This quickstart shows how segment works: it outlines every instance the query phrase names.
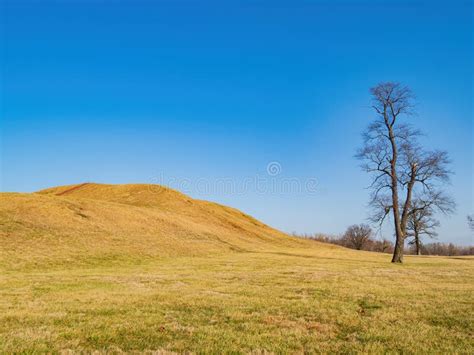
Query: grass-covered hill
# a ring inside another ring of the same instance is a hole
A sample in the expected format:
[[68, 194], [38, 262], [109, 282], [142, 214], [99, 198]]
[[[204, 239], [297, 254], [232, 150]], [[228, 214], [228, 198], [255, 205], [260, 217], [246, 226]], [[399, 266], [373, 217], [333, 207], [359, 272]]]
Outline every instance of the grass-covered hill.
[[205, 255], [231, 251], [253, 251], [285, 246], [302, 247], [311, 243], [290, 237], [235, 209], [210, 202], [193, 199], [174, 190], [157, 185], [110, 185], [86, 183], [77, 185], [56, 187], [33, 193], [0, 193], [0, 238], [3, 253], [10, 267], [33, 266], [45, 263], [55, 264], [70, 263], [92, 263], [107, 260], [123, 261], [161, 256], [176, 256]]

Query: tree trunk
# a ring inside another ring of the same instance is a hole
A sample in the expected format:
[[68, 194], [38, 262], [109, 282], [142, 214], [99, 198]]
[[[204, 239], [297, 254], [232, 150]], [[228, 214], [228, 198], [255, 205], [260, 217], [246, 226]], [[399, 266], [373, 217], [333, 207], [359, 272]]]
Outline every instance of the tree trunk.
[[415, 237], [414, 235], [415, 241], [415, 245], [416, 255], [421, 255], [421, 245], [419, 236], [417, 232], [415, 232]]
[[[394, 251], [392, 259], [392, 262], [397, 263], [403, 263], [404, 243], [404, 235], [400, 225], [400, 217], [398, 212], [394, 208], [393, 210], [396, 239]], [[395, 189], [393, 200], [393, 204], [398, 207], [398, 202], [397, 189]]]
[[404, 243], [404, 235], [403, 231], [401, 227], [401, 220], [399, 208], [398, 191], [397, 165], [398, 153], [396, 142], [392, 127], [389, 123], [384, 109], [385, 122], [389, 132], [389, 138], [391, 143], [392, 151], [392, 158], [390, 163], [391, 167], [390, 175], [391, 177], [392, 203], [392, 208], [395, 228], [396, 240], [392, 261], [394, 263], [403, 263]]
[[[407, 192], [404, 207], [403, 205], [403, 210], [399, 228], [402, 236], [401, 241], [400, 252], [401, 256], [395, 261], [392, 260], [392, 262], [403, 262], [403, 258], [404, 242], [406, 235], [406, 231], [409, 213], [411, 205], [412, 191], [415, 183], [416, 173], [415, 175], [416, 164], [411, 165], [411, 175], [410, 180], [407, 187]], [[395, 254], [394, 257], [395, 260]]]
[[404, 247], [404, 239], [397, 236], [393, 255], [392, 259], [392, 263], [403, 263]]

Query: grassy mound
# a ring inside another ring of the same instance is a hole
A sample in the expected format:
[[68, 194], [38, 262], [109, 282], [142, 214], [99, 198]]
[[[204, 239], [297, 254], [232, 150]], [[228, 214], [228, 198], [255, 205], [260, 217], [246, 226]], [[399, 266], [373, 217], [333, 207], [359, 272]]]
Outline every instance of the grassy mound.
[[70, 263], [125, 262], [136, 262], [147, 258], [177, 256], [205, 255], [233, 251], [253, 251], [287, 246], [302, 247], [309, 243], [288, 236], [235, 209], [206, 201], [196, 200], [171, 189], [155, 185], [108, 185], [87, 183], [78, 185], [55, 187], [31, 194], [4, 193], [0, 194], [0, 241], [7, 266], [12, 268]]

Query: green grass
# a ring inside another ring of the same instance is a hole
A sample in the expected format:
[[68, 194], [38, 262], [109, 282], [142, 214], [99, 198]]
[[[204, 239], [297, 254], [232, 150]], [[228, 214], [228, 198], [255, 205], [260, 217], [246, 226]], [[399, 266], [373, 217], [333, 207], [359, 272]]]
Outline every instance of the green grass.
[[127, 352], [159, 351], [182, 352], [288, 352], [453, 353], [474, 353], [473, 324], [474, 258], [408, 257], [404, 265], [391, 265], [389, 255], [321, 248], [315, 242], [315, 249], [300, 249], [288, 248], [279, 250], [222, 254], [204, 257], [150, 258], [141, 263], [131, 262], [110, 264], [109, 260], [98, 261], [92, 266], [80, 263], [51, 266], [46, 264], [35, 269], [27, 268], [5, 269], [0, 278], [0, 353], [22, 352], [27, 353], [72, 351]]

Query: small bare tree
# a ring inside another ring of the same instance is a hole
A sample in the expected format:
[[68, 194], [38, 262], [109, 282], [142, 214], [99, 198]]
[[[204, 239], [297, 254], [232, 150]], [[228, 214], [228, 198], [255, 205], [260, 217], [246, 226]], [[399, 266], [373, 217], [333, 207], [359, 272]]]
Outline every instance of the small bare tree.
[[371, 236], [372, 232], [371, 228], [365, 224], [361, 224], [359, 225], [353, 225], [347, 228], [346, 232], [344, 234], [343, 239], [345, 244], [350, 247], [357, 250], [362, 250], [370, 241]]
[[474, 215], [468, 215], [467, 217], [469, 226], [473, 232], [474, 230]]
[[435, 218], [435, 213], [438, 211], [446, 215], [453, 213], [455, 208], [455, 203], [449, 196], [445, 195], [441, 192], [431, 192], [422, 197], [414, 198], [407, 225], [407, 237], [411, 237], [412, 239], [409, 243], [415, 246], [415, 251], [416, 255], [421, 255], [421, 236], [427, 236], [434, 239], [437, 235], [436, 228], [440, 225], [439, 221]]
[[410, 215], [407, 227], [408, 231], [406, 236], [414, 238], [408, 243], [415, 246], [415, 255], [421, 255], [421, 237], [425, 235], [431, 238], [435, 238], [437, 235], [436, 229], [439, 225], [439, 221], [434, 218], [431, 210], [419, 210]]
[[392, 242], [384, 238], [380, 243], [381, 247], [381, 252], [389, 252], [390, 250], [393, 246]]
[[414, 129], [409, 125], [399, 121], [403, 118], [413, 114], [414, 106], [414, 96], [409, 88], [396, 83], [389, 82], [380, 84], [370, 90], [372, 95], [373, 105], [377, 117], [363, 134], [364, 144], [355, 157], [363, 161], [362, 168], [373, 175], [372, 184], [371, 204], [373, 209], [372, 221], [382, 224], [390, 213], [393, 218], [395, 237], [395, 244], [392, 262], [403, 262], [404, 245], [407, 234], [407, 227], [412, 207], [412, 199], [418, 188], [424, 193], [434, 190], [438, 182], [447, 182], [449, 178], [449, 171], [447, 167], [449, 160], [447, 154], [441, 151], [424, 151], [418, 143], [419, 131]]

